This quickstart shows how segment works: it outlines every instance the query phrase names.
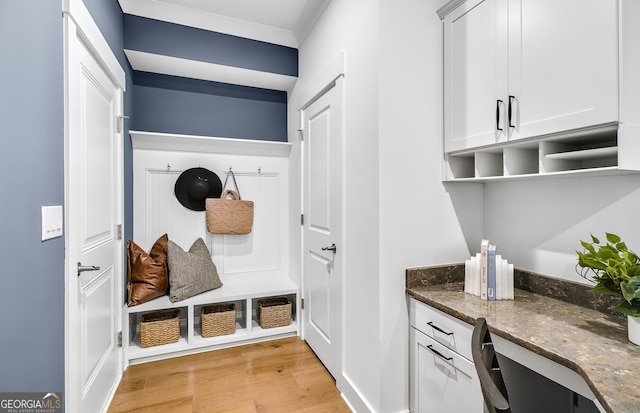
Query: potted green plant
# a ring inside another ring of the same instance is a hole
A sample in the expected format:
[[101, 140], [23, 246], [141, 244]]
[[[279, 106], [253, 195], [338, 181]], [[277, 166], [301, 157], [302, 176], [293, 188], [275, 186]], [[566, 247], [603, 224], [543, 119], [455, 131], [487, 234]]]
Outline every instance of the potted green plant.
[[640, 345], [640, 257], [628, 248], [618, 235], [606, 232], [606, 243], [601, 244], [599, 239], [591, 234], [591, 242], [580, 241], [584, 251], [577, 251], [579, 271], [580, 275], [597, 283], [592, 291], [605, 294], [621, 295], [621, 303], [614, 308], [627, 316], [628, 324], [629, 340], [636, 344]]

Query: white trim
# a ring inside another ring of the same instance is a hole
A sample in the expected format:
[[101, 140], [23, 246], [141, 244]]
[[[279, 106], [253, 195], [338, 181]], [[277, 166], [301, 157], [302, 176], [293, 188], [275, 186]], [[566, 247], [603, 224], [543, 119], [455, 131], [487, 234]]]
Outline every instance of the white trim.
[[317, 1], [309, 1], [300, 16], [293, 29], [293, 33], [298, 45], [302, 44], [308, 35], [330, 1], [331, 0], [321, 0]]
[[296, 84], [297, 77], [248, 69], [192, 60], [126, 49], [124, 51], [133, 69], [141, 71], [171, 75], [204, 80], [275, 90], [290, 92]]
[[126, 77], [125, 73], [113, 52], [104, 38], [95, 22], [81, 0], [63, 0], [63, 14], [67, 14], [74, 22], [76, 26], [76, 33], [83, 41], [102, 65], [106, 68], [116, 85], [124, 91], [126, 91]]
[[444, 18], [461, 4], [465, 2], [465, 0], [451, 0], [446, 4], [436, 11], [440, 19], [444, 19]]
[[152, 0], [117, 0], [125, 13], [145, 17], [222, 33], [294, 48], [298, 48], [298, 43], [291, 31], [211, 13], [204, 12]]
[[190, 152], [226, 154], [235, 154], [259, 156], [288, 157], [291, 150], [292, 144], [287, 142], [267, 141], [243, 139], [201, 136], [138, 131], [129, 131], [131, 137], [133, 149], [137, 150], [141, 149], [154, 150], [184, 152]]
[[338, 389], [341, 393], [342, 397], [352, 410], [356, 412], [374, 412], [376, 411], [349, 377], [343, 373], [342, 376], [342, 385]]
[[302, 110], [309, 106], [315, 99], [325, 93], [334, 83], [337, 78], [345, 75], [345, 61], [344, 52], [340, 52], [329, 64], [322, 69], [308, 82], [300, 93], [298, 101], [302, 103], [298, 110]]

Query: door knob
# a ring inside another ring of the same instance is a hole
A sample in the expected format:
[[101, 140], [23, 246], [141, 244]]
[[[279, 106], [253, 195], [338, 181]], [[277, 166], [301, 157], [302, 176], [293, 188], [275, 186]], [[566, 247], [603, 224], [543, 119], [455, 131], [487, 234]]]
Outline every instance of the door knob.
[[79, 263], [78, 261], [77, 268], [78, 275], [80, 275], [80, 273], [87, 271], [96, 271], [100, 270], [100, 267], [98, 266], [83, 266], [80, 261]]
[[333, 251], [331, 252], [336, 253], [337, 248], [335, 244], [336, 243], [332, 243], [332, 245], [328, 247], [322, 247], [321, 249], [324, 251]]

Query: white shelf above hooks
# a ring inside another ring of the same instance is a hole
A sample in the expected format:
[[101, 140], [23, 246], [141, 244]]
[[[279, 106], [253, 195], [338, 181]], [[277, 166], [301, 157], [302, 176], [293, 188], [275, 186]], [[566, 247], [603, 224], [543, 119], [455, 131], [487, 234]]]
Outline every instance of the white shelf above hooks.
[[134, 131], [129, 131], [132, 141], [133, 149], [139, 149], [156, 150], [180, 152], [200, 152], [224, 154], [254, 155], [259, 156], [284, 157], [288, 157], [292, 148], [292, 144], [288, 142], [268, 141], [245, 139], [188, 135], [161, 133], [156, 132]]

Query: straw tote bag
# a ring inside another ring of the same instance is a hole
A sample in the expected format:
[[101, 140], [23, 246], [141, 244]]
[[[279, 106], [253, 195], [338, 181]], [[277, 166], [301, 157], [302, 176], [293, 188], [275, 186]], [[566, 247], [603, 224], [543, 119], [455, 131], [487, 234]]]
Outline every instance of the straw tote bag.
[[[251, 232], [252, 228], [254, 212], [254, 205], [253, 201], [242, 200], [240, 195], [235, 176], [230, 169], [223, 185], [223, 191], [220, 198], [206, 198], [206, 218], [207, 228], [209, 232], [219, 234], [247, 234]], [[226, 189], [226, 185], [230, 175], [233, 180], [235, 190]]]

